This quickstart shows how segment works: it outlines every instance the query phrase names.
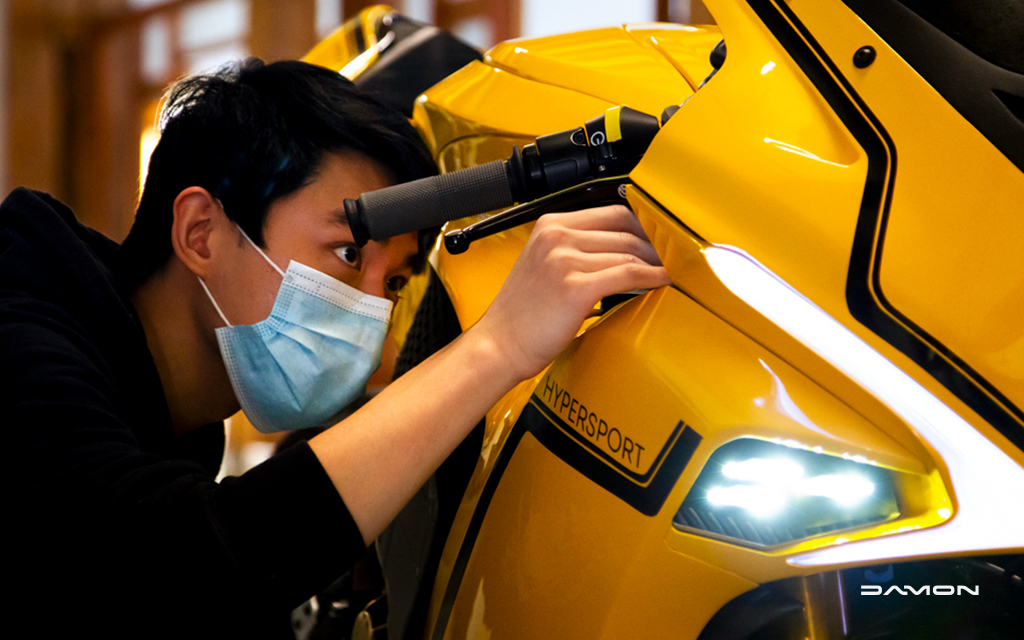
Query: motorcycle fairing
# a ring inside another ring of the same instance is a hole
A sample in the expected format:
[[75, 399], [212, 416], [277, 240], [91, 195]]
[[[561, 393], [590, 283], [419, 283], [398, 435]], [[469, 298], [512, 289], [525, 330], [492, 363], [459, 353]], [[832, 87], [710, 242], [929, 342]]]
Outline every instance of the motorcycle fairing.
[[[1013, 220], [1024, 195], [1024, 176], [845, 7], [813, 2], [781, 4], [756, 1], [749, 3], [785, 43], [791, 66], [809, 78], [864, 157], [846, 163], [830, 150], [827, 138], [816, 140], [810, 123], [789, 119], [794, 129], [784, 141], [792, 162], [821, 167], [780, 172], [758, 147], [771, 146], [753, 138], [754, 130], [743, 136], [704, 135], [701, 131], [667, 127], [632, 177], [671, 211], [686, 211], [685, 222], [707, 240], [741, 247], [853, 329], [863, 324], [909, 357], [983, 418], [972, 422], [986, 433], [994, 428], [1018, 448], [1024, 441], [1024, 428], [1019, 407], [1024, 396], [1024, 376], [1017, 353], [1024, 341], [1024, 326], [1018, 321], [1024, 311], [1024, 258], [1016, 248], [1024, 239], [1024, 229]], [[741, 92], [751, 93], [754, 60], [742, 70], [743, 39], [721, 75], [677, 114], [707, 128], [719, 110], [741, 108], [727, 119], [766, 130], [780, 119], [763, 115], [786, 91], [765, 92], [756, 113], [743, 108]], [[855, 69], [851, 53], [868, 43], [878, 50], [878, 59], [867, 69]], [[796, 13], [814, 18], [814, 39], [793, 27]], [[828, 57], [820, 44], [826, 35], [843, 39], [833, 45], [849, 55]], [[697, 172], [669, 172], [663, 163], [671, 157], [676, 164], [701, 165]], [[943, 131], [942, 137], [919, 133], [922, 113], [937, 126], [927, 131]], [[736, 173], [730, 163], [745, 157], [750, 169]], [[842, 175], [858, 168], [866, 174], [860, 181]], [[972, 207], [984, 201], [985, 215], [971, 216]], [[802, 199], [778, 200], [780, 193], [801, 193]], [[762, 204], [754, 211], [739, 207], [743, 201]], [[770, 177], [750, 186], [749, 177], [761, 174]], [[836, 29], [836, 16], [845, 13], [850, 18]], [[861, 184], [857, 194], [838, 191]], [[825, 187], [800, 189], [801, 181]], [[741, 174], [745, 183], [729, 184]]]
[[[855, 236], [865, 225], [862, 208], [890, 198], [892, 162], [872, 163], [875, 147], [867, 148], [791, 54], [762, 24], [753, 9], [724, 5], [717, 7], [724, 33], [735, 43], [722, 70], [678, 112], [632, 176], [642, 191], [631, 194], [631, 202], [654, 240], [649, 222], [654, 214], [692, 236], [656, 245], [667, 267], [688, 242], [723, 243], [738, 245], [875, 346], [882, 344], [861, 326], [848, 310], [846, 291]], [[742, 575], [747, 580], [763, 582], [812, 570], [785, 561], [803, 552], [938, 526], [955, 514], [956, 504], [945, 490], [951, 480], [941, 458], [925, 439], [884, 404], [773, 325], [747, 310], [731, 295], [719, 291], [717, 301], [700, 295], [698, 283], [715, 277], [695, 270], [694, 260], [682, 260], [676, 282], [725, 320], [816, 380], [892, 437], [920, 466], [916, 474], [904, 474], [904, 518], [844, 535], [825, 535], [770, 555], [663, 527], [665, 544], [678, 555]], [[434, 591], [433, 637], [459, 637], [487, 610], [486, 619], [528, 635], [541, 629], [497, 612], [486, 575], [531, 575], [525, 566], [508, 566], [508, 555], [529, 555], [528, 548], [498, 549], [516, 538], [535, 539], [529, 528], [515, 533], [508, 516], [494, 515], [505, 524], [497, 538], [487, 536], [489, 513], [502, 514], [504, 501], [475, 502], [472, 485], [461, 518], [475, 520], [478, 535], [460, 539], [461, 523], [457, 520]], [[572, 602], [590, 602], [585, 611], [603, 611], [602, 607], [644, 607], [617, 585], [652, 599], [653, 574], [629, 579], [617, 574], [604, 580], [586, 573], [587, 563], [543, 571], [541, 561], [531, 572], [549, 576], [565, 573], [618, 592], [616, 604], [591, 602], [574, 593]], [[524, 428], [522, 436], [500, 449], [514, 461], [530, 453], [535, 474], [563, 480], [553, 483], [563, 495], [574, 495], [568, 480], [547, 467], [546, 456], [558, 459]], [[704, 439], [658, 518], [665, 518], [679, 503], [712, 446], [703, 422], [691, 422]], [[485, 465], [481, 478], [486, 477], [493, 496], [530, 484]], [[494, 449], [503, 445], [498, 433], [517, 433], [511, 426], [530, 396], [526, 388], [519, 390], [518, 409], [503, 408], [502, 426], [490, 432]], [[547, 616], [542, 602], [517, 600], [513, 604], [539, 614], [547, 632], [571, 633], [554, 615]], [[920, 371], [914, 377], [968, 417], [972, 413]], [[532, 522], [544, 518], [541, 496], [508, 498], [521, 507], [529, 502]], [[569, 615], [573, 635], [592, 638], [593, 620]], [[454, 298], [473, 289], [468, 280], [449, 279]], [[698, 627], [704, 609], [688, 599], [688, 619]], [[725, 593], [708, 594], [707, 608], [721, 607]], [[494, 238], [493, 246], [507, 248], [516, 238]], [[616, 634], [609, 614], [600, 633]], [[679, 583], [663, 586], [682, 598]], [[687, 623], [670, 616], [679, 632]], [[971, 419], [972, 424], [985, 430], [984, 420]], [[647, 561], [664, 567], [663, 559]]]
[[[791, 396], [799, 378], [814, 380], [812, 396], [842, 407], [836, 420], [810, 422], [861, 430], [847, 439], [860, 453], [893, 470], [899, 482], [900, 517], [891, 522], [816, 537], [766, 551], [675, 528], [671, 518], [714, 450], [724, 442], [758, 433], [810, 446], [815, 431], [797, 420], [790, 431], [777, 419], [730, 420], [729, 410], [692, 414], [681, 399], [705, 386], [678, 364], [670, 373], [638, 374], [636, 356], [657, 359], [661, 349], [614, 347], [631, 379], [614, 384], [603, 373], [613, 359], [572, 374], [573, 386], [594, 384], [586, 398], [621, 395], [628, 420], [639, 421], [650, 405], [678, 411], [671, 422], [651, 420], [667, 444], [681, 421], [702, 437], [659, 510], [651, 517], [592, 477], [595, 464], [634, 481], [577, 439], [569, 456], [538, 432], [570, 432], [554, 418], [527, 427], [541, 378], [519, 385], [489, 413], [483, 451], [438, 569], [428, 627], [434, 637], [610, 636], [653, 635], [693, 637], [725, 602], [760, 583], [813, 573], [819, 566], [870, 564], [875, 557], [837, 558], [831, 550], [857, 549], [856, 540], [915, 538], [913, 532], [935, 530], [959, 516], [953, 479], [938, 447], [878, 396], [738, 297], [719, 281], [702, 252], [719, 244], [740, 247], [766, 275], [796, 290], [899, 367], [1019, 463], [1021, 455], [969, 406], [932, 377], [931, 359], [916, 364], [860, 322], [847, 300], [855, 238], [872, 232], [866, 282], [881, 281], [900, 309], [916, 306], [912, 316], [978, 370], [979, 352], [944, 334], [944, 325], [962, 333], [971, 304], [959, 304], [947, 326], [928, 304], [949, 306], [949, 291], [969, 287], [979, 272], [965, 259], [979, 250], [965, 242], [954, 255], [965, 272], [946, 275], [944, 297], [924, 290], [899, 260], [930, 257], [925, 244], [944, 240], [922, 223], [923, 212], [939, 212], [940, 227], [955, 228], [968, 202], [995, 202], [1005, 234], [986, 233], [984, 243], [1002, 247], [1020, 243], [1007, 203], [1020, 202], [1020, 182], [924, 83], [840, 2], [709, 2], [731, 45], [723, 69], [676, 114], [632, 176], [640, 188], [628, 194], [679, 289], [652, 293], [612, 311], [588, 330], [552, 368], [572, 366], [594, 345], [617, 333], [606, 325], [637, 320], [622, 336], [641, 335], [659, 315], [682, 331], [704, 316], [714, 336], [736, 335], [756, 347]], [[419, 99], [413, 117], [446, 171], [505, 157], [513, 144], [580, 123], [611, 105], [598, 87], [527, 77], [524, 65], [484, 63], [470, 65]], [[434, 259], [464, 327], [479, 318], [504, 279], [530, 231], [525, 226], [482, 241], [463, 259], [441, 254]], [[895, 85], [977, 164], [935, 161], [951, 154], [914, 131], [915, 114], [892, 97]], [[988, 303], [1015, 290], [1016, 263], [1000, 251], [987, 257], [994, 284]], [[987, 314], [985, 327], [1011, 343], [1021, 330], [1012, 313], [997, 311]], [[652, 50], [687, 50], [687, 31], [660, 36], [647, 24]], [[859, 76], [849, 58], [866, 43], [875, 46], [879, 59]], [[1008, 399], [1017, 391], [996, 380], [1001, 372], [1014, 376], [1006, 362], [983, 371]], [[740, 385], [728, 406], [749, 407], [759, 395], [749, 386]], [[685, 71], [685, 54], [670, 59], [690, 88], [698, 74]], [[680, 388], [649, 396], [647, 386], [676, 379]], [[900, 143], [900, 174], [897, 180], [894, 148], [885, 144], [886, 132]], [[718, 382], [724, 390], [743, 367], [729, 366]], [[807, 416], [818, 403], [805, 398], [794, 403]], [[651, 101], [661, 87], [647, 87], [640, 98]], [[859, 136], [853, 121], [867, 123], [868, 137]], [[822, 82], [838, 86], [841, 97], [822, 89]], [[862, 215], [865, 205], [889, 217]], [[1001, 193], [971, 182], [1006, 187]], [[853, 103], [852, 116], [835, 105]], [[530, 55], [528, 42], [513, 57]]]
[[[898, 444], [798, 372], [675, 289], [661, 289], [621, 305], [590, 326], [547, 372], [522, 386], [491, 414], [482, 459], [456, 521], [434, 591], [437, 619], [432, 637], [473, 635], [474, 608], [485, 606], [487, 626], [515, 637], [624, 634], [623, 621], [593, 615], [610, 607], [644, 609], [663, 590], [689, 602], [691, 606], [662, 611], [657, 624], [698, 633], [708, 615], [736, 595], [744, 583], [714, 577], [715, 587], [679, 579], [694, 574], [693, 562], [706, 571], [711, 566], [754, 583], [803, 572], [785, 562], [796, 550], [831, 545], [841, 535], [870, 537], [905, 526], [925, 526], [933, 519], [931, 503], [906, 506], [902, 519], [855, 532], [838, 532], [770, 550], [746, 548], [676, 529], [672, 518], [709, 457], [720, 446], [742, 436], [779, 439], [837, 456], [859, 456], [896, 470], [907, 494], [918, 496], [924, 487], [941, 495], [941, 480]], [[567, 391], [591, 412], [650, 449], [672, 447], [663, 465], [654, 456], [630, 477], [621, 458], [599, 456], [585, 444], [577, 407], [576, 438], [566, 409], [555, 415], [554, 397]], [[680, 422], [702, 438], [694, 453], [671, 460], [684, 441], [673, 444]], [[581, 611], [545, 615], [546, 601], [569, 597]], [[529, 583], [521, 586], [494, 580], [504, 574]], [[671, 486], [667, 499], [658, 498], [659, 484]], [[588, 585], [593, 591], [572, 591], [574, 584]], [[594, 550], [621, 549], [613, 556]], [[533, 612], [527, 619], [517, 613], [524, 609]]]
[[[847, 294], [849, 307], [856, 318], [914, 360], [1019, 448], [1024, 447], [1024, 412], [1019, 408], [1021, 371], [1013, 354], [1004, 351], [1022, 337], [1019, 319], [1024, 306], [1021, 296], [1020, 261], [1015, 246], [1024, 238], [1018, 225], [1009, 224], [1018, 198], [1024, 191], [1004, 188], [1010, 185], [1021, 185], [1021, 175], [994, 153], [963, 120], [957, 122], [971, 161], [947, 162], [957, 168], [950, 181], [956, 188], [988, 200], [985, 214], [968, 222], [969, 211], [951, 206], [928, 206], [937, 196], [903, 189], [908, 176], [921, 175], [923, 168], [933, 171], [931, 158], [925, 166], [919, 161], [897, 181], [897, 147], [892, 137], [849, 85], [847, 89], [868, 122], [856, 122], [857, 115], [845, 106], [846, 120], [868, 152], [877, 175], [888, 174], [884, 194], [870, 185], [866, 190], [851, 257]], [[971, 244], [999, 257], [995, 261], [967, 248], [962, 235], [965, 231], [973, 236]], [[979, 313], [987, 317], [982, 330], [990, 335], [975, 335], [972, 316]], [[921, 296], [925, 278], [942, 294]], [[833, 103], [840, 114], [844, 111], [843, 99], [832, 87]], [[913, 145], [914, 137], [899, 135], [901, 147]], [[887, 243], [885, 269], [883, 277], [883, 249]], [[920, 227], [925, 215], [931, 228]], [[823, 76], [818, 82], [819, 89], [828, 82]]]

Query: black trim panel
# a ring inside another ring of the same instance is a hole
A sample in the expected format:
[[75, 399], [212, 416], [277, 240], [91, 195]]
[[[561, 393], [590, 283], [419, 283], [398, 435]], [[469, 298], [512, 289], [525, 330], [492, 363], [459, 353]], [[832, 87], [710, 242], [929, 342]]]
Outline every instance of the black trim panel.
[[659, 511], [702, 439], [698, 433], [681, 420], [644, 478], [651, 478], [646, 487], [638, 484], [593, 455], [589, 449], [581, 446], [588, 443], [575, 437], [576, 432], [560, 419], [547, 411], [541, 399], [534, 395], [522, 412], [503, 446], [477, 503], [454, 565], [431, 637], [435, 640], [442, 640], [473, 549], [491, 501], [504, 473], [524, 434], [529, 432], [549, 451], [591, 480], [645, 515], [653, 516]]
[[[1020, 170], [1024, 171], [1024, 124], [1000, 98], [999, 93], [1018, 99], [1024, 98], [1024, 76], [987, 61], [944, 33], [897, 0], [842, 0], [856, 13], [966, 119]], [[1017, 37], [1024, 38], [1023, 32]]]
[[787, 5], [766, 0], [748, 0], [749, 5], [793, 58], [863, 148], [868, 157], [868, 171], [851, 253], [846, 295], [849, 309], [854, 318], [911, 359], [977, 413], [1017, 447], [1024, 450], [1024, 413], [992, 385], [949, 349], [898, 311], [883, 295], [880, 282], [880, 265], [896, 173], [896, 146], [882, 125]]

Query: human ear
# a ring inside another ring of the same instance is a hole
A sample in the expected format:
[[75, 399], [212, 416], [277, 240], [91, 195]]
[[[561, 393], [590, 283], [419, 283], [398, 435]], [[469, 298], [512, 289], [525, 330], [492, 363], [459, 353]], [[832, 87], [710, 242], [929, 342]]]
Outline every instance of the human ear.
[[201, 187], [189, 187], [178, 194], [173, 204], [173, 217], [171, 233], [172, 246], [176, 256], [190, 271], [203, 279], [207, 274], [212, 253], [212, 235], [219, 224], [219, 218], [224, 216], [219, 204], [214, 196]]

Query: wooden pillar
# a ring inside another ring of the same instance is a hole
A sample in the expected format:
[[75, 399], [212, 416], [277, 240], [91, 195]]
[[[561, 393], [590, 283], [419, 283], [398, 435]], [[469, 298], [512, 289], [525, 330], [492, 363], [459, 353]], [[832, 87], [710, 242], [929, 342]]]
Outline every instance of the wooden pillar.
[[8, 116], [9, 104], [12, 95], [8, 82], [8, 60], [10, 44], [10, 36], [8, 18], [8, 0], [0, 0], [0, 198], [4, 198], [11, 189], [8, 173], [8, 162], [7, 158], [8, 148]]
[[123, 21], [106, 25], [90, 32], [94, 35], [77, 42], [67, 64], [67, 82], [74, 99], [68, 114], [67, 152], [70, 156], [68, 171], [71, 183], [67, 199], [81, 222], [118, 241], [123, 240], [132, 224], [137, 203], [140, 132], [140, 114], [145, 105], [139, 68], [139, 32], [136, 23]]
[[316, 0], [291, 0], [284, 2], [277, 0], [252, 0], [252, 20], [250, 42], [251, 53], [269, 63], [278, 60], [300, 58], [317, 43], [316, 22]]
[[490, 11], [494, 26], [495, 43], [518, 37], [521, 32], [521, 0], [503, 0], [490, 3]]
[[61, 49], [53, 24], [26, 0], [16, 0], [9, 5], [9, 37], [6, 41], [8, 68], [8, 154], [7, 185], [11, 188], [23, 186], [46, 191], [58, 197], [66, 195], [66, 186], [60, 171], [61, 138], [64, 108], [63, 86], [61, 82]]
[[707, 8], [701, 0], [690, 0], [690, 24], [716, 24], [715, 20]]
[[657, 0], [657, 21], [676, 22], [688, 24], [715, 24], [714, 19], [704, 4], [701, 0]]
[[132, 22], [106, 22], [92, 15], [54, 13], [51, 5], [23, 0], [8, 0], [10, 11], [8, 61], [8, 166], [6, 182], [9, 187], [23, 186], [46, 191], [71, 206], [79, 220], [118, 241], [124, 238], [133, 219], [137, 196], [140, 98], [138, 29]]

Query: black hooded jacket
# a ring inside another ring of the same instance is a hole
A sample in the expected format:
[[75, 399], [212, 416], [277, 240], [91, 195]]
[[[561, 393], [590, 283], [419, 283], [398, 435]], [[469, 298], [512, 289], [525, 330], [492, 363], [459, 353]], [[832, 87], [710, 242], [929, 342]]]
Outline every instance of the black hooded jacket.
[[238, 478], [214, 482], [224, 446], [223, 424], [216, 422], [176, 440], [158, 373], [130, 298], [118, 282], [117, 244], [78, 223], [68, 208], [46, 195], [18, 188], [0, 206], [0, 413], [6, 540], [3, 576], [16, 595], [3, 597], [6, 625], [15, 621], [34, 637], [75, 637], [94, 629], [105, 637], [288, 637], [288, 612], [344, 572], [364, 551], [360, 533], [321, 465], [307, 445], [296, 446]]

